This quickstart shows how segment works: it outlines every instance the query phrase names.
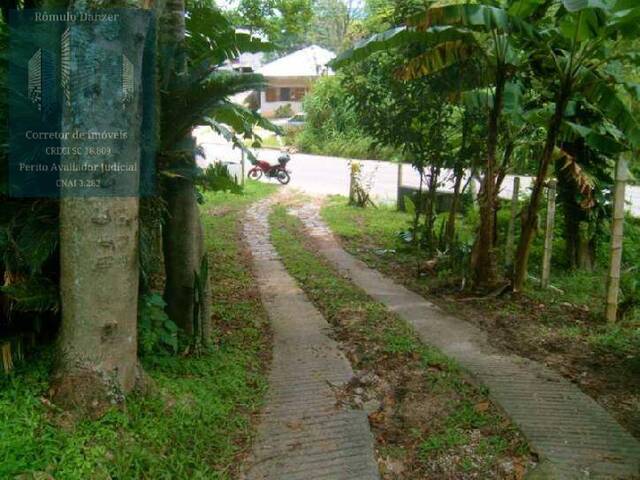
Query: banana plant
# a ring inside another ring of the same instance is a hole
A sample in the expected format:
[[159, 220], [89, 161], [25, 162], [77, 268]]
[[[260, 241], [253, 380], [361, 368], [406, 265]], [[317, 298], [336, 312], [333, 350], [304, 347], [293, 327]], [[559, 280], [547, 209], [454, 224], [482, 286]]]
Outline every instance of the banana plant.
[[[527, 266], [532, 243], [536, 232], [537, 218], [546, 179], [557, 145], [559, 133], [565, 119], [567, 108], [573, 97], [581, 96], [600, 112], [603, 118], [619, 130], [628, 149], [637, 149], [640, 145], [640, 126], [620, 95], [620, 78], [612, 75], [608, 68], [612, 62], [624, 58], [631, 59], [633, 54], [625, 52], [625, 43], [637, 36], [640, 7], [632, 0], [564, 0], [553, 2], [556, 9], [553, 25], [541, 31], [537, 41], [528, 44], [533, 72], [551, 95], [554, 112], [547, 124], [547, 134], [530, 200], [523, 214], [521, 234], [517, 250], [513, 283], [514, 292], [522, 290], [527, 276]], [[597, 136], [591, 135], [591, 141], [596, 141]]]
[[[534, 27], [521, 17], [522, 9], [512, 14], [503, 7], [486, 4], [460, 4], [458, 5], [433, 6], [408, 18], [405, 24], [362, 41], [336, 59], [332, 64], [335, 68], [364, 59], [376, 51], [393, 48], [400, 48], [407, 52], [407, 62], [397, 70], [397, 76], [407, 81], [436, 74], [454, 65], [461, 66], [470, 63], [480, 63], [485, 74], [476, 77], [478, 88], [487, 88], [491, 96], [488, 119], [486, 159], [482, 168], [482, 179], [480, 195], [480, 212], [481, 222], [472, 256], [473, 277], [477, 287], [491, 287], [497, 282], [497, 272], [494, 229], [498, 174], [497, 155], [500, 122], [503, 111], [505, 91], [509, 82], [526, 62], [526, 57], [513, 41], [514, 36], [521, 36], [537, 42], [539, 35]], [[525, 13], [530, 14], [537, 12], [537, 7]]]

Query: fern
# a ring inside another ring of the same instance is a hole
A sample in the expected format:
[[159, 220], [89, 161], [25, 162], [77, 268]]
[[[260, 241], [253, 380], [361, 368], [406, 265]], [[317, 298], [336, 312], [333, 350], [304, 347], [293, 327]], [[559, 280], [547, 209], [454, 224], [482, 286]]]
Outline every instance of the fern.
[[219, 163], [207, 166], [196, 180], [197, 185], [206, 190], [217, 192], [219, 191], [235, 193], [241, 193], [242, 189], [238, 184], [236, 178], [232, 177], [226, 165]]
[[9, 299], [13, 301], [13, 310], [20, 312], [43, 312], [47, 311], [58, 312], [60, 308], [60, 304], [59, 293], [57, 285], [50, 280], [44, 277], [27, 277], [26, 279], [17, 283], [6, 286], [0, 287], [0, 292], [4, 293]]

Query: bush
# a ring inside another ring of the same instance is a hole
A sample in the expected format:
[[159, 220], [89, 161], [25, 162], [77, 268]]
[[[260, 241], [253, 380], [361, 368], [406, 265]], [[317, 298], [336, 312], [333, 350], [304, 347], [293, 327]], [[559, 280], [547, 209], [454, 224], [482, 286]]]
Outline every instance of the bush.
[[141, 298], [139, 304], [138, 334], [139, 348], [142, 355], [169, 353], [175, 354], [178, 348], [177, 327], [175, 323], [170, 320], [165, 311], [166, 304], [159, 294], [148, 294]]
[[315, 84], [311, 92], [305, 97], [304, 106], [307, 121], [305, 127], [295, 135], [294, 145], [302, 152], [361, 159], [379, 159], [388, 160], [397, 155], [394, 149], [380, 146], [376, 144], [375, 139], [366, 134], [359, 126], [357, 116], [351, 105], [352, 101], [348, 93], [344, 90], [338, 77], [333, 76], [320, 78]]
[[293, 108], [292, 108], [291, 104], [286, 104], [281, 106], [280, 106], [276, 109], [274, 114], [276, 118], [288, 118], [293, 116], [294, 114]]

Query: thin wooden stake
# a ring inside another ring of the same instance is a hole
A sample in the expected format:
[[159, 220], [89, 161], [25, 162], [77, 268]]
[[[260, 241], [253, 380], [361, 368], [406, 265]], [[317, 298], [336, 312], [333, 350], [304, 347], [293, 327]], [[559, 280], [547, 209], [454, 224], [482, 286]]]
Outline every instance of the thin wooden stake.
[[549, 285], [550, 270], [551, 264], [552, 248], [555, 219], [556, 199], [556, 180], [550, 180], [548, 187], [548, 198], [546, 224], [543, 258], [541, 281], [541, 287], [546, 289]]
[[403, 181], [403, 163], [399, 161], [397, 168], [397, 210], [401, 209], [402, 196], [401, 189]]
[[605, 315], [608, 322], [615, 322], [617, 319], [618, 303], [623, 247], [624, 213], [625, 192], [626, 184], [628, 179], [627, 154], [622, 154], [618, 159], [616, 167], [616, 174], [614, 194], [614, 206], [612, 224], [611, 246], [610, 257], [610, 264], [607, 282], [607, 287], [606, 308]]
[[355, 164], [351, 163], [349, 164], [350, 172], [349, 197], [349, 205], [351, 205], [355, 204], [355, 183], [356, 169]]
[[520, 183], [520, 177], [515, 176], [513, 180], [513, 190], [512, 194], [510, 218], [508, 227], [505, 257], [505, 266], [510, 267], [513, 263], [514, 250], [515, 242], [515, 225], [518, 207]]

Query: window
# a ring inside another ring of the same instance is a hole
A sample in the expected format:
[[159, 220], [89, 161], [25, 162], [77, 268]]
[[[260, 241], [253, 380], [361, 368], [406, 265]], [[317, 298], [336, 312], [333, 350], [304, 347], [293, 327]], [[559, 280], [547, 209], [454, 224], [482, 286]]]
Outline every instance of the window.
[[291, 96], [291, 100], [294, 101], [302, 101], [307, 92], [307, 89], [303, 87], [296, 87], [292, 89]]
[[298, 102], [302, 101], [308, 90], [306, 87], [269, 87], [266, 91], [266, 102], [288, 102], [293, 101]]
[[266, 101], [269, 102], [274, 102], [278, 101], [278, 89], [276, 88], [267, 88], [266, 93]]
[[280, 101], [288, 101], [292, 100], [291, 97], [291, 89], [289, 88], [280, 88]]

